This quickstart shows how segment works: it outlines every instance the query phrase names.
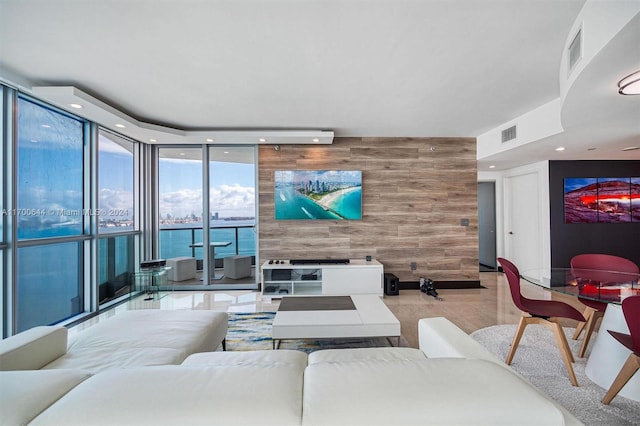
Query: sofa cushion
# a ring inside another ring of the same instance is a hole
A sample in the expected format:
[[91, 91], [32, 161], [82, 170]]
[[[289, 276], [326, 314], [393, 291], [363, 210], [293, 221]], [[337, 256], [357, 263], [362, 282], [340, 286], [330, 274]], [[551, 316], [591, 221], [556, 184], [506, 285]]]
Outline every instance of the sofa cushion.
[[331, 349], [315, 351], [309, 354], [308, 359], [309, 365], [314, 364], [330, 362], [338, 362], [342, 363], [351, 362], [357, 362], [374, 360], [379, 361], [388, 361], [390, 362], [411, 360], [415, 359], [422, 360], [426, 359], [425, 355], [418, 349], [405, 347], [382, 347], [380, 348], [367, 348], [345, 349]]
[[168, 365], [178, 364], [190, 354], [187, 351], [173, 348], [148, 348], [134, 347], [130, 348], [122, 347], [97, 347], [86, 347], [79, 350], [70, 351], [69, 353], [44, 367], [42, 369], [61, 369], [80, 368], [94, 373], [114, 368], [127, 368], [141, 366]]
[[307, 364], [307, 354], [303, 352], [294, 350], [259, 350], [255, 351], [231, 352], [223, 352], [219, 351], [215, 352], [199, 353], [191, 355], [180, 365], [187, 366], [209, 365], [220, 366], [235, 366], [250, 365], [255, 366], [264, 365], [268, 366], [279, 365], [289, 365], [295, 368], [305, 368]]
[[67, 353], [43, 368], [79, 368], [97, 372], [108, 368], [169, 364], [180, 364], [189, 354], [215, 350], [226, 336], [228, 325], [228, 316], [226, 312], [202, 310], [131, 310], [116, 315], [80, 332], [71, 339]]
[[0, 425], [25, 425], [74, 387], [89, 377], [90, 373], [79, 370], [28, 370], [24, 371], [0, 371]]
[[301, 420], [303, 366], [277, 365], [250, 365], [200, 366], [196, 367], [178, 366], [146, 367], [105, 371], [88, 379], [71, 391], [33, 421], [33, 425], [86, 425], [89, 418], [92, 425], [131, 425], [136, 424], [159, 425], [243, 425], [263, 424], [272, 425], [299, 425]]
[[564, 416], [552, 403], [522, 379], [508, 370], [489, 361], [476, 359], [472, 360], [439, 358], [435, 359], [389, 361], [379, 360], [340, 363], [336, 362], [310, 364], [305, 371], [304, 384], [303, 425], [330, 424], [371, 425], [406, 424], [435, 425], [564, 425]]
[[38, 326], [2, 340], [0, 343], [0, 370], [4, 371], [13, 370], [36, 370], [65, 354], [67, 350], [67, 329], [62, 326]]

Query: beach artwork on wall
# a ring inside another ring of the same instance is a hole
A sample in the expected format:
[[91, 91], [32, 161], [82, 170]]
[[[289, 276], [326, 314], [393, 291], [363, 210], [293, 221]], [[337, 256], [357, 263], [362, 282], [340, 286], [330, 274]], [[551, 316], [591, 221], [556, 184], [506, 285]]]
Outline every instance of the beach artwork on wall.
[[280, 220], [319, 220], [323, 219], [336, 220], [362, 220], [362, 171], [329, 170], [288, 170], [286, 171], [275, 171], [275, 219]]
[[564, 183], [564, 199], [565, 223], [617, 223], [640, 222], [640, 178], [620, 177], [616, 178], [565, 178]]

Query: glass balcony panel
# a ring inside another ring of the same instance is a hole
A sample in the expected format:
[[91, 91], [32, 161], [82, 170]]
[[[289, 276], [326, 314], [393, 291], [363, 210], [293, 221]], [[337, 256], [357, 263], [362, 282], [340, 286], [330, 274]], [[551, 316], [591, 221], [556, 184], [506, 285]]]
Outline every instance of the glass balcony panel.
[[99, 303], [103, 304], [119, 298], [130, 293], [132, 288], [130, 276], [135, 270], [134, 242], [138, 235], [121, 235], [114, 237], [101, 237], [99, 243], [99, 261], [100, 265], [99, 269], [100, 273], [98, 290], [99, 296]]
[[77, 315], [83, 312], [83, 263], [82, 259], [83, 251], [83, 241], [69, 242], [18, 248], [17, 282], [15, 299], [16, 307], [16, 324], [18, 332], [37, 326], [53, 324]]

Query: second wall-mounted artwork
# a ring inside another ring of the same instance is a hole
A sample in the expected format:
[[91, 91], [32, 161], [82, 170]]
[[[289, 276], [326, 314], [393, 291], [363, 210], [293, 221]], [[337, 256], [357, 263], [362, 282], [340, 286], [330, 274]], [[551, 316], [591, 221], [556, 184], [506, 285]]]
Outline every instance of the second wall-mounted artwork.
[[564, 178], [564, 199], [565, 223], [617, 223], [640, 222], [640, 177], [622, 177], [620, 178]]
[[330, 170], [288, 170], [286, 171], [275, 171], [275, 218], [279, 220], [314, 220], [318, 219], [341, 220], [362, 220], [362, 171]]

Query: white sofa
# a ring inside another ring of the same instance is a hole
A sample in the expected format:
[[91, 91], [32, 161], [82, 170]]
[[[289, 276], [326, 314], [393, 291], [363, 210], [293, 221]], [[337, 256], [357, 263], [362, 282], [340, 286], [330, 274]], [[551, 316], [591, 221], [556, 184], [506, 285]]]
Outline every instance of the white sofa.
[[139, 366], [180, 364], [187, 356], [199, 352], [215, 351], [221, 343], [224, 347], [228, 323], [228, 316], [227, 312], [180, 310], [132, 310], [120, 313], [81, 332], [68, 341], [66, 328], [61, 326], [48, 326], [36, 327], [2, 341], [0, 345], [0, 371], [14, 370], [61, 369], [80, 369], [95, 373], [107, 369]]
[[0, 424], [5, 425], [25, 424], [56, 401], [70, 390], [93, 375], [105, 370], [158, 365], [179, 364], [188, 356], [194, 353], [214, 350], [224, 343], [228, 326], [228, 316], [226, 312], [204, 311], [187, 311], [131, 310], [117, 315], [76, 334], [72, 339], [68, 339], [68, 330], [61, 326], [36, 327], [3, 340], [0, 344]]
[[[53, 390], [40, 392], [28, 402], [30, 411], [12, 423], [3, 418], [2, 424], [73, 425], [102, 424], [106, 425], [141, 424], [166, 425], [187, 424], [228, 425], [270, 424], [285, 425], [402, 425], [406, 424], [459, 425], [580, 425], [577, 419], [545, 396], [447, 320], [437, 318], [419, 320], [420, 348], [376, 348], [315, 351], [309, 355], [296, 351], [213, 352], [193, 354], [177, 365], [114, 368], [86, 377], [79, 370], [71, 370], [65, 380], [42, 376], [42, 384]], [[16, 396], [17, 378], [8, 386], [2, 374], [3, 395]], [[51, 369], [32, 372], [7, 372], [15, 375], [31, 373], [52, 373]], [[430, 352], [440, 358], [429, 358]], [[37, 405], [35, 399], [44, 400]]]

